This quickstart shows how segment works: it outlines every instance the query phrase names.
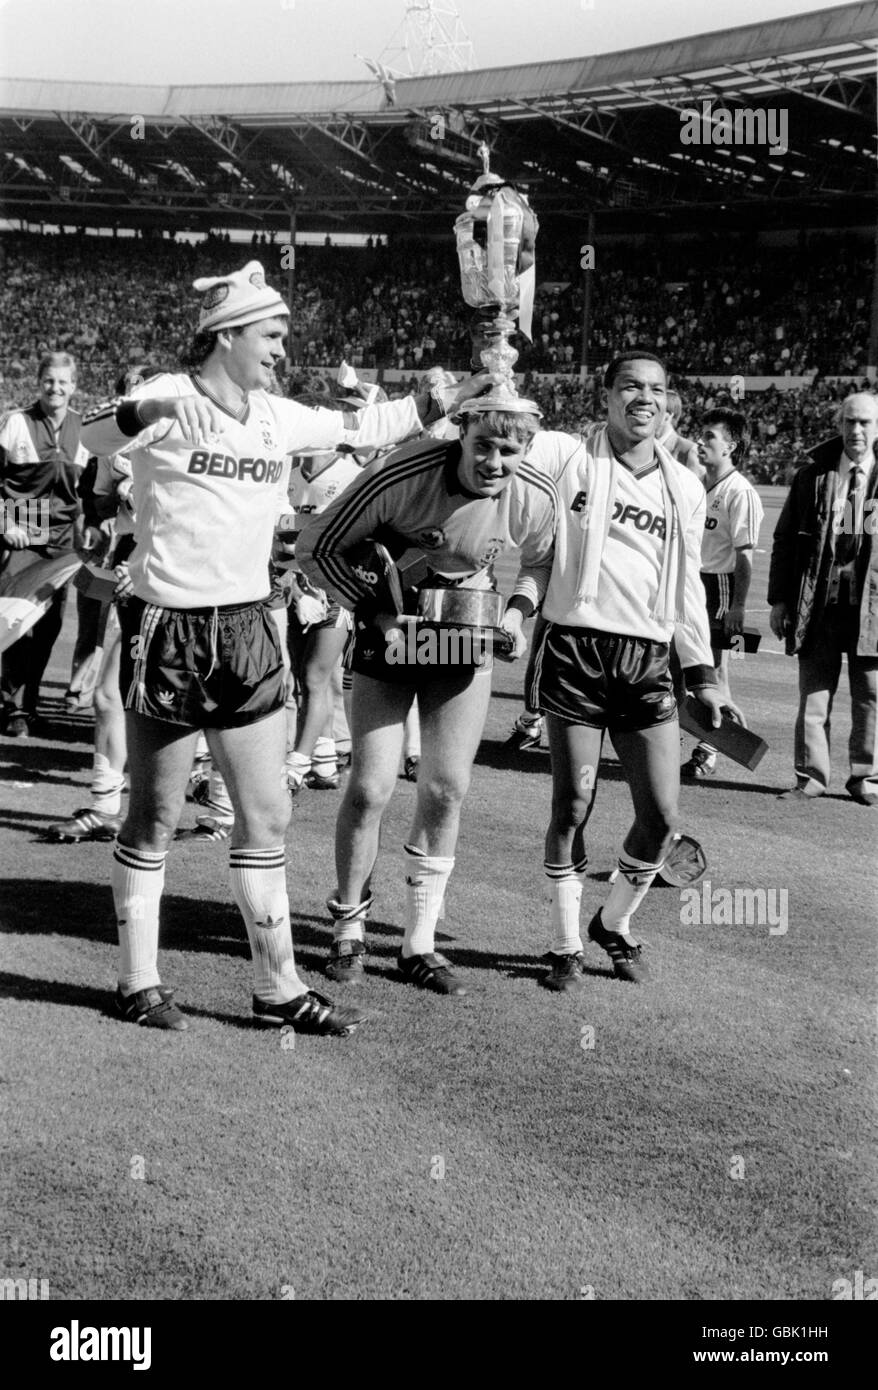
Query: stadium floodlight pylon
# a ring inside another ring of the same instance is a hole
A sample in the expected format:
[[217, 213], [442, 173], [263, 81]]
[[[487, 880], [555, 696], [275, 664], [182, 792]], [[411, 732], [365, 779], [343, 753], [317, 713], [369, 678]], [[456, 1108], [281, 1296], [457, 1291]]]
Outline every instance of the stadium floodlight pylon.
[[390, 78], [405, 78], [471, 70], [475, 65], [474, 47], [465, 30], [456, 5], [450, 0], [408, 0], [405, 18], [379, 56], [378, 64]]

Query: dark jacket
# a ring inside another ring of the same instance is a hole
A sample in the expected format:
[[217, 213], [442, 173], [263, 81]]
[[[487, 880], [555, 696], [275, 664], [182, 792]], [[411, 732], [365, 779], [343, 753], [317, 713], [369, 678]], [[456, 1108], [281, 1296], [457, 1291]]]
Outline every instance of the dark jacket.
[[[843, 448], [842, 438], [837, 436], [811, 450], [811, 461], [796, 472], [775, 530], [770, 566], [768, 593], [769, 604], [786, 603], [792, 616], [792, 626], [787, 636], [787, 653], [807, 655], [826, 604], [833, 556], [831, 529], [838, 486], [838, 464]], [[857, 558], [856, 576], [860, 605], [858, 656], [878, 656], [878, 542], [874, 533], [878, 526], [878, 463], [874, 459], [866, 484], [864, 511], [864, 535]]]

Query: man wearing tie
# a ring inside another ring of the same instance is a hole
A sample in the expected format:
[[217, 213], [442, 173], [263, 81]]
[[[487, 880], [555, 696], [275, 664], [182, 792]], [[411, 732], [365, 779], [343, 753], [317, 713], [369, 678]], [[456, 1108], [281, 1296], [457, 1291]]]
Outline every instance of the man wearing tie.
[[783, 799], [813, 799], [827, 792], [830, 779], [830, 716], [840, 675], [842, 654], [847, 655], [852, 721], [849, 749], [850, 773], [845, 787], [855, 802], [878, 807], [878, 542], [878, 466], [875, 447], [878, 436], [878, 397], [865, 392], [849, 396], [842, 405], [839, 420], [841, 434], [812, 450], [812, 461], [797, 472], [776, 528], [769, 575], [770, 625], [776, 636], [786, 638], [787, 653], [799, 655], [799, 707], [795, 730], [796, 787], [783, 794]]

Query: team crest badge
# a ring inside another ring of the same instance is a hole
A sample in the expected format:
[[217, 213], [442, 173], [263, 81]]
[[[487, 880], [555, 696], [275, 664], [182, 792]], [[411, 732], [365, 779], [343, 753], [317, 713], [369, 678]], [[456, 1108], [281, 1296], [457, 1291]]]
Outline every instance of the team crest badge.
[[266, 284], [264, 275], [262, 271], [254, 271], [249, 277], [249, 282], [257, 288], [262, 289], [266, 288]]
[[431, 528], [421, 533], [418, 538], [419, 544], [428, 549], [432, 549], [440, 547], [445, 543], [446, 539], [445, 533], [442, 529], [438, 528]]
[[503, 543], [500, 538], [491, 538], [485, 552], [479, 559], [478, 563], [480, 567], [485, 567], [489, 565], [496, 559], [502, 548]]

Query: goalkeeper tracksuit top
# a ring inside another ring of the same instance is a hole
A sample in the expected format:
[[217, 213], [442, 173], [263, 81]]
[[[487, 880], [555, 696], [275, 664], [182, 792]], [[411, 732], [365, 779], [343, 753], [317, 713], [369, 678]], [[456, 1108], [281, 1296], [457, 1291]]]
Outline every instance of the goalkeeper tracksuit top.
[[296, 560], [310, 580], [349, 610], [371, 595], [369, 585], [359, 579], [344, 555], [360, 541], [370, 538], [383, 543], [395, 558], [410, 546], [424, 551], [431, 571], [443, 582], [473, 588], [494, 588], [493, 564], [499, 554], [513, 547], [521, 548], [521, 564], [513, 593], [538, 606], [545, 592], [552, 566], [553, 540], [558, 511], [557, 493], [549, 477], [524, 460], [505, 488], [494, 497], [478, 497], [464, 491], [458, 481], [459, 441], [422, 440], [403, 446], [388, 459], [376, 461], [319, 515], [308, 519], [296, 545]]

